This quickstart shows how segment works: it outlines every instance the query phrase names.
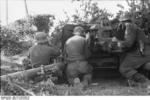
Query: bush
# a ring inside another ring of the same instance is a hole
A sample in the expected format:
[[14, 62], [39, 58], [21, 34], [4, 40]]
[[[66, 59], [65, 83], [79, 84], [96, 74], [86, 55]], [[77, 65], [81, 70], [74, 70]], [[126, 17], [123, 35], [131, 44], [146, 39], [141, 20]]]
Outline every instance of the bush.
[[[129, 7], [129, 12], [128, 12], [132, 17], [132, 18], [135, 23], [136, 24], [144, 31], [146, 35], [150, 34], [150, 1], [148, 0], [126, 0]], [[119, 10], [121, 11], [119, 12], [117, 17], [119, 18], [120, 15], [124, 13], [123, 10]]]
[[1, 31], [0, 38], [1, 41], [0, 46], [2, 51], [4, 51], [4, 55], [9, 56], [15, 55], [21, 53], [23, 49], [24, 49], [26, 48], [22, 46], [22, 42], [19, 41], [19, 37], [16, 33], [15, 31], [5, 27], [1, 27]]
[[19, 19], [15, 21], [15, 22], [8, 25], [7, 28], [13, 30], [14, 31], [14, 35], [15, 34], [20, 38], [18, 39], [24, 41], [29, 39], [30, 37], [32, 39], [34, 34], [36, 30], [36, 28], [35, 30], [32, 24], [30, 20], [29, 22], [27, 19]]
[[[1, 49], [4, 51], [4, 55], [9, 56], [15, 55], [20, 53], [25, 49], [27, 49], [33, 45], [33, 36], [36, 30], [37, 31], [45, 31], [47, 33], [49, 32], [49, 28], [53, 25], [53, 22], [54, 16], [50, 15], [39, 15], [35, 16], [30, 16], [29, 20], [25, 19], [21, 19], [17, 20], [13, 23], [10, 24], [6, 27], [0, 27], [1, 32], [0, 37], [1, 42], [0, 45]], [[32, 26], [36, 26], [37, 30], [33, 28], [35, 27]], [[53, 19], [50, 19], [51, 18]]]
[[44, 32], [48, 33], [51, 26], [53, 26], [53, 22], [54, 16], [52, 15], [36, 15], [38, 16], [34, 16], [30, 19], [32, 19], [32, 24], [36, 26], [37, 27], [37, 31], [46, 31]]

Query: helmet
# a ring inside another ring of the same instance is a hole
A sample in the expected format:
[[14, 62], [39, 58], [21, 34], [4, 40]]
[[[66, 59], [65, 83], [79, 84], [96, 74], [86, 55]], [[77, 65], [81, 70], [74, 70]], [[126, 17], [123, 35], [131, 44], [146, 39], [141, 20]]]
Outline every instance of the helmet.
[[78, 35], [76, 34], [81, 35], [82, 35], [84, 30], [81, 26], [78, 26], [74, 28], [73, 33], [74, 35]]
[[36, 42], [39, 43], [43, 43], [48, 42], [47, 34], [43, 32], [37, 32], [35, 35]]
[[125, 12], [120, 18], [120, 19], [118, 20], [123, 21], [131, 20], [131, 15], [127, 12]]

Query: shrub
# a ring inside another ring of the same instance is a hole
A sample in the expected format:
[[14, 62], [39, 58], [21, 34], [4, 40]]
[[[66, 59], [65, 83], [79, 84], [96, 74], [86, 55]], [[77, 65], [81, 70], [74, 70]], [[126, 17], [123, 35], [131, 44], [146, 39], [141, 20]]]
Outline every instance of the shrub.
[[[126, 0], [129, 7], [129, 13], [132, 17], [132, 18], [135, 23], [136, 24], [144, 31], [146, 35], [150, 34], [150, 1], [148, 0]], [[120, 10], [120, 11], [117, 16], [119, 19], [120, 15], [124, 13], [123, 10], [124, 9]], [[120, 8], [124, 8], [123, 6]]]
[[44, 32], [48, 33], [51, 26], [53, 26], [53, 22], [54, 16], [52, 15], [36, 15], [38, 16], [33, 16], [31, 19], [33, 20], [31, 21], [33, 25], [35, 25], [37, 27], [37, 31], [46, 31]]
[[5, 51], [4, 52], [4, 55], [9, 56], [21, 53], [24, 48], [22, 45], [22, 44], [19, 40], [19, 38], [16, 33], [15, 31], [5, 27], [1, 27], [1, 32], [0, 37], [1, 43], [0, 44], [1, 50]]

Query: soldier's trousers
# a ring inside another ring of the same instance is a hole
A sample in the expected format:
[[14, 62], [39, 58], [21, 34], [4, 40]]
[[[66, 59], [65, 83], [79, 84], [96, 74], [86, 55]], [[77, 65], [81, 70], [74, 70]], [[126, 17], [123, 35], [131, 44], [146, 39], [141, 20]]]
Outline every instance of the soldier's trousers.
[[90, 82], [92, 77], [92, 73], [93, 69], [91, 65], [87, 63], [89, 62], [85, 61], [71, 61], [73, 62], [69, 62], [66, 69], [66, 73], [69, 84], [73, 85], [74, 84], [74, 80], [75, 78], [79, 78], [83, 84], [84, 85], [88, 85]]
[[[150, 62], [150, 56], [147, 56], [143, 57], [139, 55], [129, 54], [127, 54], [123, 60], [119, 68], [120, 72], [124, 77], [129, 78], [136, 73], [137, 73], [137, 69], [141, 67], [145, 64], [149, 62]], [[150, 66], [149, 65], [147, 69], [149, 69]]]

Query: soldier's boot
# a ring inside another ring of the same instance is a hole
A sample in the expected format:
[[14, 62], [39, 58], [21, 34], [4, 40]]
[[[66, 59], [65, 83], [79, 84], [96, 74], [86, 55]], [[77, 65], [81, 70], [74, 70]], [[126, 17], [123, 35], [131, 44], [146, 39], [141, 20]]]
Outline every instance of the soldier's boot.
[[145, 71], [146, 76], [150, 79], [150, 62], [146, 63], [143, 67], [143, 68]]
[[74, 81], [74, 87], [78, 88], [82, 90], [83, 88], [84, 87], [79, 78], [75, 78]]
[[74, 81], [74, 83], [75, 85], [80, 84], [80, 79], [79, 78], [75, 78]]
[[150, 62], [146, 63], [143, 67], [143, 69], [148, 70], [146, 71], [150, 71]]
[[68, 79], [67, 77], [68, 83], [71, 87], [72, 86], [74, 85], [74, 78], [69, 77]]
[[83, 88], [84, 89], [86, 89], [88, 87], [92, 80], [92, 74], [88, 73], [90, 74], [85, 74], [83, 77], [83, 82], [82, 80]]
[[139, 85], [143, 86], [147, 86], [149, 83], [149, 79], [143, 75], [139, 73], [135, 73], [133, 76], [128, 79], [128, 85], [131, 86], [139, 86]]

